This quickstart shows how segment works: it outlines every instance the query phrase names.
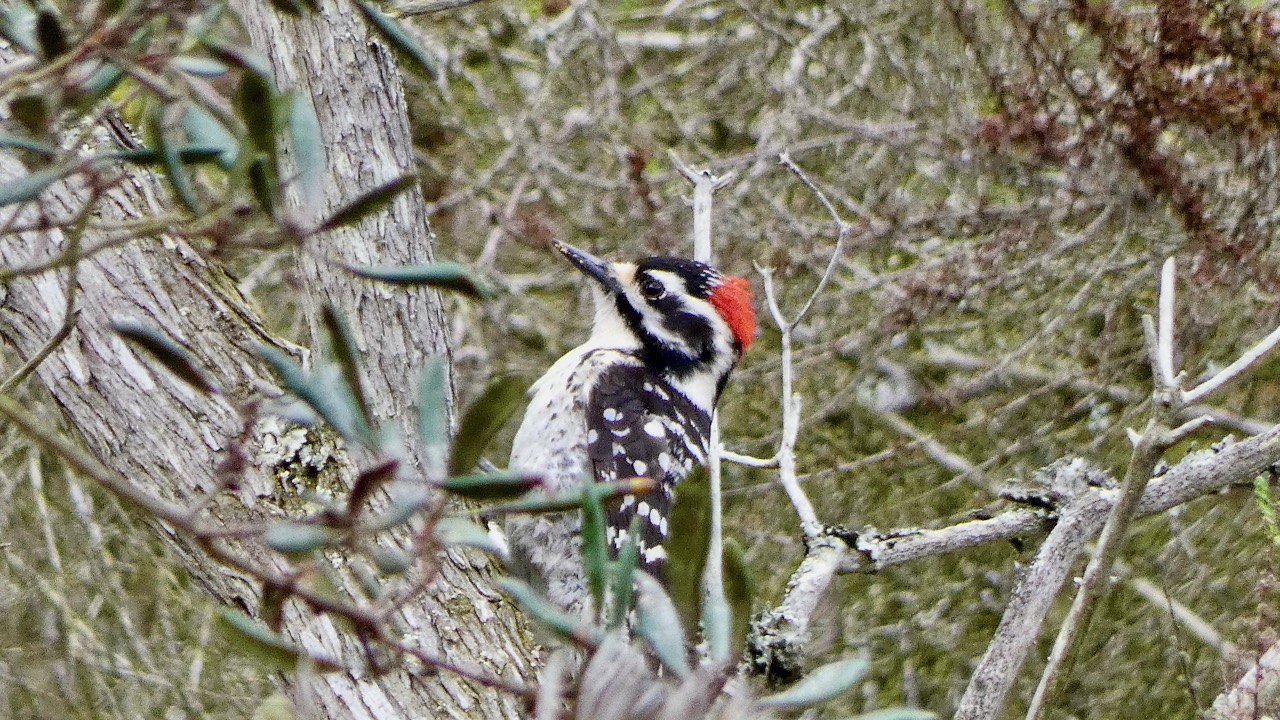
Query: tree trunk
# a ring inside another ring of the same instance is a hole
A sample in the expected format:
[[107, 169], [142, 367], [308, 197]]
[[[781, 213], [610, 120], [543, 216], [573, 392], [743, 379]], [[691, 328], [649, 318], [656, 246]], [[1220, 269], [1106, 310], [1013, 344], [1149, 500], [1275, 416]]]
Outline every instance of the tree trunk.
[[[252, 350], [256, 343], [277, 344], [222, 270], [181, 241], [165, 237], [107, 250], [78, 265], [75, 330], [38, 368], [38, 378], [62, 410], [63, 418], [97, 457], [158, 496], [190, 505], [218, 486], [215, 465], [240, 430], [238, 415], [228, 402], [199, 395], [141, 360], [107, 328], [111, 319], [134, 318], [155, 326], [187, 345], [233, 403], [273, 384]], [[273, 60], [279, 85], [312, 98], [328, 148], [328, 180], [314, 216], [322, 216], [363, 191], [414, 169], [403, 92], [396, 64], [346, 3], [325, 2], [320, 13], [300, 19], [281, 18], [264, 3], [240, 4], [256, 49]], [[432, 239], [417, 191], [403, 194], [390, 210], [353, 228], [310, 240], [298, 256], [306, 291], [313, 301], [331, 300], [347, 314], [365, 359], [366, 386], [375, 423], [408, 429], [416, 374], [428, 354], [449, 352], [439, 299], [434, 292], [392, 290], [356, 281], [328, 261], [395, 264], [430, 260]], [[408, 643], [504, 677], [531, 675], [526, 637], [511, 608], [490, 586], [488, 561], [449, 550], [438, 579], [423, 601], [401, 613]], [[310, 696], [324, 718], [519, 717], [519, 700], [448, 675], [395, 671], [387, 673], [333, 673], [317, 677]], [[255, 437], [251, 450], [279, 441], [273, 454], [256, 456], [232, 498], [226, 494], [205, 511], [212, 520], [276, 517], [298, 506], [299, 470], [319, 471], [326, 482], [350, 483], [355, 468], [345, 452], [328, 447], [320, 434], [293, 431], [286, 437]], [[23, 358], [31, 357], [63, 322], [66, 270], [13, 280], [0, 288], [0, 336]], [[313, 651], [357, 665], [364, 655], [356, 642], [328, 620], [288, 603], [284, 632]], [[201, 551], [179, 537], [174, 542], [189, 571], [223, 604], [257, 609], [260, 595], [254, 584], [210, 562]], [[154, 178], [140, 174], [99, 201], [96, 220], [130, 219], [156, 213], [161, 190]], [[0, 265], [14, 268], [52, 256], [68, 242], [60, 232], [12, 235], [0, 245]], [[44, 193], [45, 207], [64, 217], [82, 206], [85, 188], [62, 182]], [[0, 155], [0, 184], [27, 172], [11, 155]], [[90, 230], [82, 240], [86, 248], [104, 239]], [[21, 213], [27, 221], [37, 217], [30, 204]], [[353, 585], [345, 588], [354, 598], [362, 595]]]

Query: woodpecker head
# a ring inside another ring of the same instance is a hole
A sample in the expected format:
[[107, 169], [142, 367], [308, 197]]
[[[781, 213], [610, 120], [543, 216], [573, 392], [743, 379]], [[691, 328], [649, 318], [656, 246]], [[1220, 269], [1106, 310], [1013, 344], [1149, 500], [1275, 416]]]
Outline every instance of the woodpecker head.
[[647, 366], [677, 386], [706, 409], [713, 407], [731, 370], [754, 337], [755, 317], [749, 285], [744, 279], [723, 274], [704, 263], [673, 257], [651, 257], [628, 263], [608, 263], [564, 243], [553, 240], [554, 247], [591, 279], [596, 311], [590, 345], [637, 352]]

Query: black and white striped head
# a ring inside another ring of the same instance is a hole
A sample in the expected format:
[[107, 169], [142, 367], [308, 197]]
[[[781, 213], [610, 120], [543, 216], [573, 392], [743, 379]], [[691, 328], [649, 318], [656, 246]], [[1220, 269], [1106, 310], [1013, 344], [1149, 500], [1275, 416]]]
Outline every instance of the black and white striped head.
[[732, 368], [752, 341], [755, 329], [755, 316], [748, 282], [741, 278], [725, 275], [701, 262], [672, 257], [649, 257], [634, 262], [608, 263], [564, 243], [553, 240], [555, 248], [592, 279], [596, 310], [590, 345], [637, 352], [647, 367], [673, 384], [708, 412], [714, 405]]

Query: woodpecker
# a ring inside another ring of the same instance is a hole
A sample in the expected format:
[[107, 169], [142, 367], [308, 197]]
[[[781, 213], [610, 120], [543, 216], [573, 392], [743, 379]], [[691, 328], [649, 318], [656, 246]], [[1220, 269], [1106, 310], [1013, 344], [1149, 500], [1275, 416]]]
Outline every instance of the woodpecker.
[[[754, 337], [755, 317], [748, 281], [724, 274], [701, 262], [672, 257], [651, 257], [628, 263], [607, 263], [565, 243], [553, 241], [554, 248], [589, 279], [595, 311], [590, 339], [561, 357], [530, 389], [531, 402], [515, 438], [509, 467], [543, 475], [547, 491], [569, 490], [588, 480], [602, 482], [645, 476], [659, 481], [659, 488], [643, 496], [629, 495], [606, 504], [606, 539], [613, 556], [625, 544], [632, 519], [639, 514], [639, 567], [662, 580], [667, 554], [668, 514], [674, 495], [674, 485], [707, 460], [712, 413], [730, 373]], [[581, 612], [586, 592], [580, 557], [580, 513], [509, 517], [506, 529], [513, 566], [562, 608]]]

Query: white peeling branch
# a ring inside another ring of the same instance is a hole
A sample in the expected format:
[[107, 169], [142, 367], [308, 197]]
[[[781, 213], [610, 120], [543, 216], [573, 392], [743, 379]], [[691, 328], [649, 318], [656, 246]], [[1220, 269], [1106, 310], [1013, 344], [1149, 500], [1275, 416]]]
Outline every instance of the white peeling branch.
[[789, 323], [789, 327], [793, 328], [801, 322], [829, 281], [843, 253], [843, 248], [851, 227], [840, 215], [825, 195], [801, 169], [792, 161], [789, 153], [785, 151], [779, 154], [779, 163], [792, 172], [817, 198], [831, 217], [837, 228], [837, 237], [831, 256], [820, 280], [803, 307]]
[[809, 541], [805, 558], [790, 579], [782, 601], [778, 606], [764, 613], [754, 621], [747, 641], [751, 658], [752, 672], [770, 677], [796, 677], [804, 664], [810, 621], [848, 553], [848, 546], [841, 540], [833, 536], [823, 536]]
[[801, 401], [793, 389], [792, 348], [792, 331], [806, 315], [830, 279], [841, 256], [850, 225], [840, 217], [839, 213], [825, 195], [791, 159], [785, 150], [779, 157], [779, 162], [793, 173], [817, 198], [831, 217], [837, 228], [836, 243], [822, 277], [801, 310], [790, 320], [785, 319], [773, 288], [771, 272], [757, 266], [763, 281], [770, 315], [781, 334], [782, 378], [782, 439], [775, 457], [779, 472], [779, 480], [799, 517], [804, 536], [811, 541], [821, 534], [822, 526], [810, 501], [800, 485], [795, 463], [795, 451], [800, 423]]
[[778, 466], [778, 461], [777, 457], [761, 458], [745, 455], [730, 451], [721, 447], [719, 453], [722, 460], [749, 467], [760, 468], [774, 468]]
[[712, 207], [712, 197], [715, 190], [721, 188], [734, 178], [735, 173], [731, 172], [721, 176], [713, 175], [709, 169], [695, 170], [684, 163], [674, 151], [668, 151], [669, 158], [678, 171], [694, 186], [694, 192], [692, 205], [694, 222], [694, 259], [706, 263], [712, 263], [711, 227]]
[[[1081, 549], [1098, 535], [1119, 492], [1090, 487], [1068, 503], [1057, 521], [1045, 510], [1016, 507], [989, 519], [970, 521], [939, 529], [903, 529], [881, 532], [868, 528], [855, 533], [825, 534], [809, 544], [809, 553], [792, 577], [781, 605], [754, 621], [749, 644], [754, 672], [767, 673], [794, 667], [807, 640], [808, 612], [830, 585], [831, 559], [838, 556], [835, 572], [876, 572], [919, 559], [956, 552], [982, 544], [1032, 536], [1054, 527], [1028, 570], [1022, 576], [993, 639], [974, 674], [956, 717], [971, 720], [993, 720], [998, 717], [1008, 692], [1033, 645], [1053, 600], [1074, 568]], [[1280, 426], [1221, 449], [1192, 452], [1161, 476], [1147, 483], [1136, 508], [1135, 517], [1157, 514], [1238, 482], [1246, 481], [1280, 460]]]
[[[723, 534], [720, 439], [718, 413], [713, 413], [710, 431], [708, 454], [709, 506], [710, 522], [706, 560], [701, 581], [704, 612], [719, 618], [720, 622], [710, 623], [705, 629], [709, 658], [716, 663], [727, 662], [730, 651], [730, 641], [727, 630], [730, 626], [728, 602], [724, 594], [723, 573]], [[711, 221], [714, 191], [728, 183], [734, 175], [715, 176], [708, 170], [695, 171], [680, 160], [672, 150], [668, 157], [685, 178], [694, 185], [693, 220], [694, 260], [710, 264], [712, 256]]]
[[1163, 265], [1158, 296], [1158, 324], [1155, 329], [1149, 316], [1143, 316], [1143, 328], [1151, 362], [1155, 371], [1153, 401], [1145, 428], [1140, 434], [1130, 430], [1129, 436], [1134, 446], [1121, 486], [1119, 497], [1108, 514], [1095, 551], [1086, 568], [1065, 619], [1058, 632], [1048, 660], [1026, 714], [1026, 720], [1037, 720], [1052, 701], [1056, 689], [1072, 670], [1079, 642], [1087, 631], [1100, 597], [1105, 594], [1112, 567], [1124, 546], [1135, 512], [1157, 462], [1165, 450], [1208, 421], [1207, 417], [1193, 419], [1171, 432], [1168, 427], [1176, 409], [1184, 405], [1179, 375], [1174, 365], [1173, 350], [1176, 267], [1174, 259], [1169, 257]]
[[1009, 540], [1043, 532], [1055, 523], [1046, 511], [1014, 508], [988, 519], [969, 521], [938, 529], [907, 528], [881, 532], [869, 527], [851, 534], [849, 541], [855, 551], [846, 556], [839, 569], [843, 573], [872, 573], [923, 558], [947, 554], [986, 543]]
[[1242, 355], [1234, 362], [1197, 387], [1185, 393], [1184, 398], [1185, 402], [1190, 403], [1198, 402], [1251, 367], [1280, 343], [1280, 327], [1278, 327]]
[[1177, 387], [1176, 371], [1174, 365], [1174, 316], [1176, 285], [1175, 261], [1171, 256], [1163, 263], [1159, 299], [1159, 318], [1156, 363], [1160, 371], [1160, 378], [1165, 387], [1172, 389]]
[[1280, 343], [1280, 327], [1278, 327], [1225, 368], [1203, 383], [1191, 390], [1183, 392], [1180, 387], [1180, 380], [1173, 363], [1174, 345], [1175, 279], [1175, 260], [1170, 258], [1163, 264], [1159, 300], [1159, 325], [1155, 334], [1154, 361], [1161, 384], [1170, 391], [1175, 408], [1200, 401], [1257, 363]]
[[811, 502], [799, 483], [795, 462], [795, 452], [800, 421], [800, 398], [794, 393], [791, 342], [791, 325], [785, 322], [778, 304], [772, 282], [772, 272], [757, 266], [757, 272], [762, 276], [768, 307], [772, 317], [781, 334], [782, 413], [783, 417], [782, 439], [776, 456], [779, 470], [779, 481], [796, 511], [801, 523], [801, 528], [806, 538], [815, 538], [821, 533], [822, 527]]
[[[1149, 397], [1147, 393], [1119, 385], [1102, 383], [1082, 378], [1073, 370], [1053, 371], [1041, 367], [1012, 363], [1002, 364], [937, 343], [926, 343], [923, 362], [935, 367], [983, 373], [988, 381], [980, 386], [962, 387], [960, 392], [966, 396], [983, 392], [987, 386], [1007, 382], [1041, 386], [1057, 386], [1081, 395], [1095, 394], [1120, 403], [1131, 405], [1141, 403]], [[1205, 405], [1188, 405], [1178, 411], [1178, 418], [1184, 420], [1202, 416], [1210, 416], [1215, 424], [1237, 430], [1250, 435], [1267, 432], [1274, 424]]]
[[[847, 556], [840, 567], [841, 573], [872, 573], [919, 559], [951, 553], [986, 543], [1022, 538], [1041, 533], [1055, 522], [1046, 510], [1015, 507], [987, 519], [969, 521], [938, 529], [903, 528], [886, 531], [867, 528], [848, 534], [854, 551]], [[1150, 481], [1137, 505], [1136, 518], [1160, 513], [1236, 482], [1246, 481], [1280, 459], [1280, 428], [1269, 432], [1228, 446], [1219, 453], [1207, 450], [1189, 455], [1159, 478]], [[1105, 502], [1104, 512], [1109, 509], [1116, 495], [1115, 491], [1094, 490]]]
[[1038, 635], [1040, 627], [1060, 588], [1077, 566], [1077, 558], [1087, 543], [1101, 528], [1105, 517], [1106, 503], [1098, 494], [1085, 494], [1067, 507], [1057, 524], [1041, 546], [1030, 566], [1020, 576], [993, 638], [976, 668], [956, 710], [955, 720], [993, 720], [999, 716], [1007, 695]]
[[720, 445], [720, 435], [718, 421], [713, 421], [710, 432], [708, 463], [710, 526], [706, 560], [701, 580], [703, 589], [702, 597], [705, 614], [717, 616], [721, 620], [717, 623], [708, 623], [704, 630], [708, 656], [713, 663], [728, 663], [731, 648], [731, 640], [728, 632], [731, 625], [730, 608], [724, 592], [723, 567], [723, 513], [720, 456], [716, 450]]

